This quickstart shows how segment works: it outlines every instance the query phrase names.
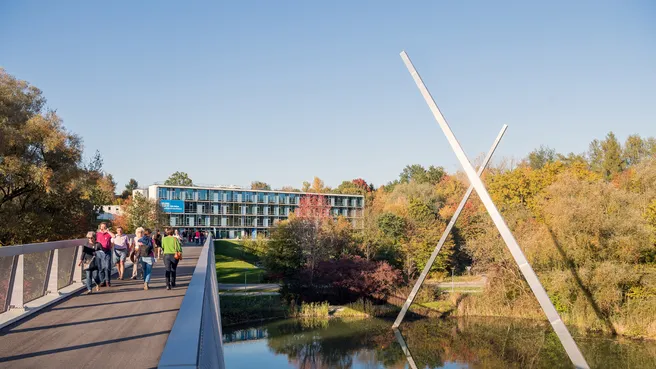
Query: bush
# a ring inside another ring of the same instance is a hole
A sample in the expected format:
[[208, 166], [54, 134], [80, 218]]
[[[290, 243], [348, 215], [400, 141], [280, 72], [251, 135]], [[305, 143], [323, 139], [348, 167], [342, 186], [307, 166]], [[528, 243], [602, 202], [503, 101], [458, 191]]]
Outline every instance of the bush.
[[302, 271], [298, 279], [287, 281], [284, 292], [299, 297], [305, 301], [328, 301], [335, 304], [341, 304], [355, 301], [359, 299], [370, 299], [384, 302], [388, 296], [402, 280], [400, 271], [394, 269], [385, 262], [375, 262], [356, 257], [342, 257], [341, 259], [324, 261], [318, 264], [314, 273], [308, 267]]

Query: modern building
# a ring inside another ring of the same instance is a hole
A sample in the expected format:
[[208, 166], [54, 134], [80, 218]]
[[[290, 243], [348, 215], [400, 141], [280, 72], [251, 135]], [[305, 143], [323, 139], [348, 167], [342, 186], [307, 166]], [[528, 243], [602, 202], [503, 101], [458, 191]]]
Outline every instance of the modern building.
[[278, 222], [286, 219], [299, 206], [301, 197], [311, 195], [324, 195], [330, 207], [330, 215], [336, 218], [342, 216], [351, 221], [354, 227], [361, 227], [364, 208], [364, 199], [363, 195], [319, 194], [297, 192], [253, 190], [232, 186], [173, 186], [154, 184], [146, 189], [135, 190], [143, 195], [160, 203], [169, 220], [169, 225], [180, 230], [201, 230], [213, 232], [216, 238], [255, 238], [259, 233], [268, 236], [271, 228]]
[[120, 205], [102, 205], [102, 211], [98, 214], [97, 218], [98, 220], [107, 221], [112, 221], [115, 217], [117, 215], [121, 215], [122, 211], [121, 210]]

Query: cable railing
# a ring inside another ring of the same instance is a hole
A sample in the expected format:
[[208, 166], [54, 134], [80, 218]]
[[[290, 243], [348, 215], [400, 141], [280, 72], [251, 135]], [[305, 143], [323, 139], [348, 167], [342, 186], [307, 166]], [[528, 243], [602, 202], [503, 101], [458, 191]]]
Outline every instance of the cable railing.
[[213, 237], [209, 236], [203, 246], [197, 264], [168, 338], [158, 365], [159, 368], [214, 368], [225, 369], [224, 360], [217, 277], [216, 276], [214, 246]]

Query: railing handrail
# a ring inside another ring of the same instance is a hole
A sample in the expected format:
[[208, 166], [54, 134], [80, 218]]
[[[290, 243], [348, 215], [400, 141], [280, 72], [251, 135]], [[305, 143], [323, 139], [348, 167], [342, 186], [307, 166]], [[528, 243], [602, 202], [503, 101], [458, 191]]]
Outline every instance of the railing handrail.
[[87, 242], [85, 238], [79, 239], [54, 241], [42, 243], [34, 243], [18, 245], [6, 246], [0, 247], [0, 257], [4, 257], [15, 256], [23, 254], [27, 254], [66, 248], [74, 247], [82, 245]]
[[[4, 246], [0, 247], [0, 257], [6, 257], [15, 256], [23, 254], [28, 254], [59, 249], [70, 248], [84, 245], [88, 242], [86, 238], [82, 238], [78, 239], [74, 239], [55, 241], [40, 243], [33, 243], [16, 245]], [[130, 239], [134, 238], [134, 234], [126, 234]]]
[[[207, 278], [216, 278], [215, 265], [209, 261], [214, 260], [213, 239], [210, 235], [206, 240], [201, 252], [190, 282], [180, 307], [173, 326], [168, 338], [158, 365], [159, 369], [172, 367], [181, 368], [195, 368], [200, 367], [203, 338], [203, 328], [204, 304], [207, 293], [211, 293], [214, 301], [218, 301], [218, 288], [216, 291], [208, 290]], [[213, 352], [221, 351], [219, 367], [224, 369], [221, 340], [219, 346]], [[220, 315], [217, 304], [216, 311], [218, 322], [218, 335], [220, 341]], [[215, 283], [210, 283], [210, 288], [217, 285]]]

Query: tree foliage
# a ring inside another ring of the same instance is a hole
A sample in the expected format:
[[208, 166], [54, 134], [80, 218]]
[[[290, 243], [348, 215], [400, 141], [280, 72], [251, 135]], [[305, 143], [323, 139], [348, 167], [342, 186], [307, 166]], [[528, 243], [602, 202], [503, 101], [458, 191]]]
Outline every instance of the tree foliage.
[[[656, 163], [651, 138], [629, 137], [623, 147], [610, 132], [603, 141], [592, 141], [586, 154], [561, 154], [543, 145], [529, 154], [524, 165], [490, 167], [482, 176], [488, 190], [531, 264], [538, 274], [555, 306], [567, 322], [593, 329], [656, 336], [656, 329], [647, 322], [652, 318], [656, 304], [656, 282], [652, 276], [656, 264]], [[310, 300], [349, 300], [348, 293], [334, 285], [340, 278], [350, 281], [346, 285], [358, 286], [364, 277], [345, 265], [364, 265], [354, 261], [356, 256], [370, 262], [384, 262], [395, 273], [401, 273], [404, 280], [410, 284], [424, 267], [468, 187], [468, 182], [462, 173], [448, 174], [438, 167], [425, 168], [420, 165], [407, 165], [396, 180], [375, 191], [363, 180], [344, 181], [336, 188], [339, 193], [363, 194], [367, 202], [362, 228], [354, 231], [327, 216], [329, 205], [313, 206], [308, 202], [298, 215], [308, 214], [279, 224], [269, 242], [268, 264], [285, 276], [285, 291], [295, 298]], [[464, 207], [430, 271], [429, 278], [441, 277], [450, 272], [460, 273], [469, 267], [476, 273], [486, 273], [489, 283], [483, 294], [468, 296], [462, 301], [457, 313], [542, 317], [542, 313], [520, 271], [475, 192]], [[306, 183], [303, 190], [320, 192], [326, 186], [318, 179], [313, 183]]]
[[134, 232], [139, 227], [150, 228], [151, 230], [160, 229], [167, 225], [166, 223], [168, 219], [158, 202], [152, 199], [149, 199], [138, 193], [131, 197], [125, 201], [121, 207], [121, 215], [115, 217], [114, 221], [114, 225], [123, 227], [125, 232]]
[[556, 151], [553, 149], [543, 145], [537, 149], [528, 154], [527, 161], [529, 166], [533, 169], [539, 169], [548, 163], [553, 162], [556, 158]]
[[115, 184], [111, 176], [102, 171], [102, 160], [98, 152], [88, 165], [84, 164], [82, 157], [82, 143], [79, 137], [65, 129], [59, 116], [53, 111], [45, 109], [46, 100], [41, 91], [27, 82], [17, 79], [0, 68], [0, 225], [0, 244], [22, 243], [80, 237], [85, 231], [96, 227], [96, 216], [100, 205], [113, 203]]
[[131, 178], [125, 186], [125, 190], [122, 193], [120, 197], [125, 200], [126, 199], [130, 196], [132, 195], [133, 191], [139, 187], [139, 185], [137, 181], [133, 178]]
[[268, 184], [264, 182], [258, 181], [254, 181], [252, 182], [251, 183], [251, 189], [254, 190], [271, 190], [271, 186]]
[[164, 184], [166, 185], [179, 186], [193, 186], [193, 182], [189, 177], [187, 173], [177, 171], [171, 175], [165, 182]]

